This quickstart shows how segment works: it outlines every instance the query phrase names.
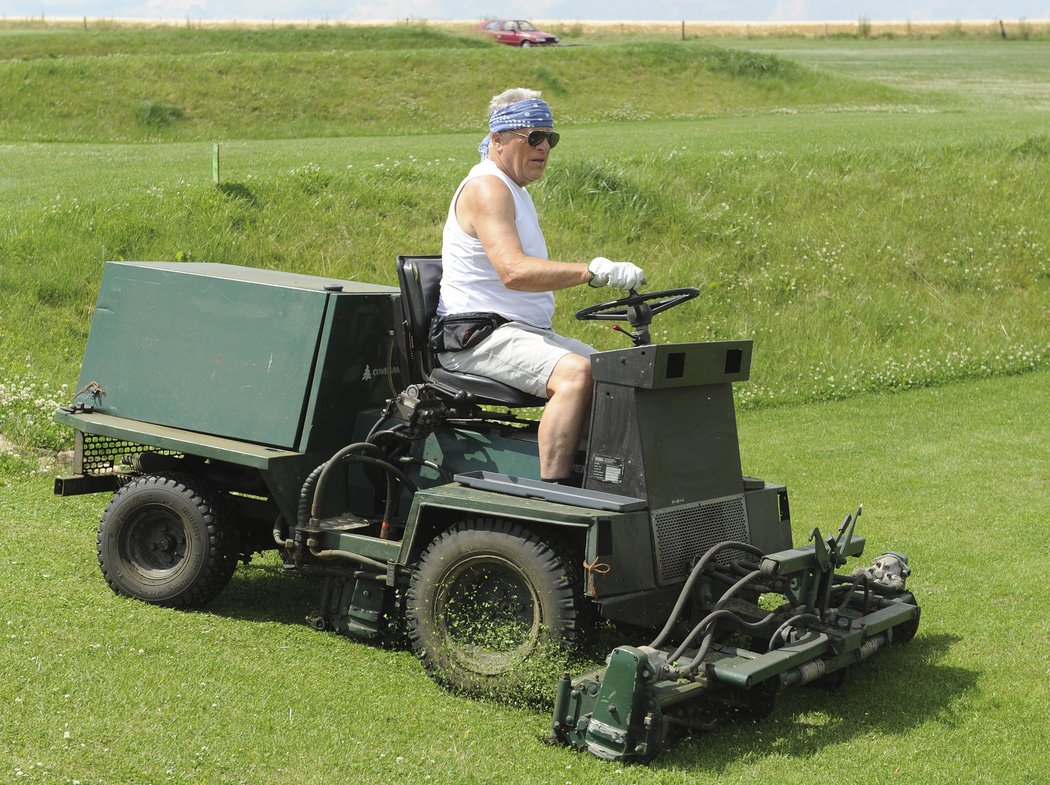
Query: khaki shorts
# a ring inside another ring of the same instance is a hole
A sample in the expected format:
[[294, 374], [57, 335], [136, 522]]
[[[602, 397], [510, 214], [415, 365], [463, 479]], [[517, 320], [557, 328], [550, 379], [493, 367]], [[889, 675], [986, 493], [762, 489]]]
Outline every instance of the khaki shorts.
[[510, 322], [495, 330], [491, 335], [475, 347], [459, 352], [443, 352], [437, 356], [442, 367], [452, 372], [463, 372], [491, 378], [538, 397], [547, 398], [547, 383], [557, 363], [566, 355], [571, 353], [589, 357], [597, 350], [579, 340], [559, 335], [551, 329], [542, 329], [520, 322]]

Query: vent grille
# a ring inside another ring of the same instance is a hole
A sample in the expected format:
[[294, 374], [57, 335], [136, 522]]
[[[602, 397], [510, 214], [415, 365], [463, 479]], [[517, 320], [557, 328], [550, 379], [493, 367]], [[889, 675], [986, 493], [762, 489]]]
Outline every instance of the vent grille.
[[80, 472], [87, 475], [104, 475], [117, 473], [123, 470], [119, 467], [130, 465], [131, 456], [147, 451], [161, 455], [182, 456], [181, 452], [150, 447], [146, 448], [137, 443], [95, 434], [83, 433], [82, 455]]
[[[749, 542], [744, 500], [742, 496], [734, 496], [716, 501], [655, 510], [652, 515], [657, 555], [658, 581], [663, 585], [684, 580], [695, 562], [713, 545], [728, 540]], [[747, 554], [740, 551], [727, 549], [716, 555], [713, 561], [724, 565]]]

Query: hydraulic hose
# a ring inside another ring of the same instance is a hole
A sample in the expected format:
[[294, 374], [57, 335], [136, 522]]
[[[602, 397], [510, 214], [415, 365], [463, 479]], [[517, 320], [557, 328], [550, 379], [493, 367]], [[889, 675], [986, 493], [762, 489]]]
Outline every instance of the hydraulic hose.
[[679, 669], [682, 674], [688, 676], [694, 674], [699, 667], [707, 653], [714, 638], [714, 630], [712, 625], [712, 629], [706, 633], [694, 657], [683, 667]]
[[297, 509], [297, 524], [301, 526], [307, 523], [310, 517], [310, 507], [313, 494], [313, 490], [318, 478], [327, 464], [319, 464], [307, 477], [300, 491], [299, 503]]
[[[746, 622], [733, 612], [724, 609], [724, 605], [734, 594], [761, 574], [761, 570], [755, 570], [739, 580], [724, 593], [712, 612], [705, 616], [690, 632], [674, 652], [666, 658], [668, 663], [673, 663], [682, 655], [689, 645], [702, 630], [711, 626], [720, 618], [727, 616], [733, 616], [745, 627], [749, 629], [758, 629], [774, 614], [770, 613], [760, 621], [752, 623]], [[681, 672], [691, 673], [702, 659], [707, 650], [705, 644], [698, 653]], [[707, 636], [712, 636], [713, 630]]]
[[744, 576], [723, 593], [715, 607], [716, 611], [722, 609], [725, 603], [743, 587], [761, 575], [761, 571], [756, 569]]
[[859, 574], [854, 577], [851, 585], [839, 584], [834, 590], [847, 589], [844, 593], [844, 597], [840, 604], [836, 607], [836, 613], [840, 613], [844, 611], [853, 598], [854, 593], [863, 585], [864, 591], [864, 600], [863, 611], [866, 615], [869, 607], [870, 593], [867, 575]]
[[760, 563], [748, 560], [741, 559], [735, 560], [729, 565], [728, 571], [738, 576], [746, 575], [747, 573], [760, 568]]
[[380, 425], [386, 421], [393, 412], [396, 406], [396, 401], [393, 399], [389, 399], [386, 404], [382, 413], [370, 430], [370, 431], [365, 440], [367, 442], [371, 443], [375, 434], [379, 429]]
[[274, 522], [273, 535], [274, 540], [277, 545], [285, 549], [291, 549], [294, 541], [285, 537], [285, 528], [283, 515], [278, 514]]
[[675, 667], [666, 666], [664, 672], [667, 677], [672, 678], [691, 675], [698, 669], [707, 653], [714, 638], [715, 631], [712, 627], [722, 618], [732, 618], [740, 627], [750, 630], [760, 630], [775, 613], [771, 612], [764, 617], [754, 622], [748, 622], [732, 611], [721, 609], [712, 612], [693, 628], [686, 643], [666, 659], [667, 664], [673, 662], [681, 655], [690, 640], [691, 642], [699, 632], [706, 628], [710, 627], [704, 636], [700, 646], [692, 659], [683, 666]]
[[766, 555], [763, 551], [749, 544], [735, 541], [724, 541], [713, 546], [705, 553], [692, 569], [682, 589], [674, 607], [666, 623], [655, 639], [648, 645], [653, 648], [657, 648], [662, 645], [672, 631], [686, 603], [696, 581], [714, 555], [720, 551], [731, 548], [746, 551], [760, 557]]
[[340, 558], [350, 560], [365, 565], [374, 569], [382, 571], [384, 579], [387, 569], [387, 565], [378, 561], [365, 556], [348, 551], [338, 550], [319, 550], [315, 548], [310, 548], [309, 552], [314, 556], [318, 558]]
[[[369, 456], [351, 454], [342, 459], [355, 463], [377, 467], [388, 473], [388, 479], [396, 478], [406, 485], [413, 493], [417, 488], [416, 484], [402, 471], [386, 460]], [[388, 492], [387, 505], [387, 511], [392, 512], [393, 505], [396, 504], [396, 495]], [[315, 494], [315, 505], [316, 505], [321, 487], [319, 482], [318, 490]]]
[[391, 331], [388, 347], [386, 362], [386, 376], [388, 387], [391, 393], [392, 398], [388, 405], [389, 407], [392, 403], [392, 399], [397, 397], [398, 393], [397, 389], [395, 388], [393, 376], [394, 376], [393, 359], [394, 351], [396, 340], [396, 336]]
[[398, 463], [422, 466], [433, 470], [441, 476], [446, 483], [453, 481], [451, 475], [439, 464], [433, 461], [420, 458], [416, 458], [409, 456], [404, 456], [398, 459]]
[[356, 452], [367, 450], [384, 455], [379, 447], [369, 442], [358, 442], [346, 446], [338, 451], [327, 461], [322, 465], [320, 474], [316, 481], [316, 486], [312, 494], [313, 502], [310, 512], [311, 517], [319, 517], [319, 501], [323, 496], [323, 491], [332, 470], [334, 466], [348, 456]]
[[769, 645], [767, 651], [772, 651], [779, 647], [778, 640], [787, 628], [804, 619], [811, 619], [821, 623], [821, 618], [815, 614], [809, 613], [802, 613], [791, 617], [782, 624], [781, 624], [770, 638]]
[[[311, 517], [319, 519], [321, 503], [327, 483], [335, 466], [344, 461], [372, 466], [381, 469], [386, 477], [386, 499], [381, 527], [381, 537], [387, 538], [390, 528], [390, 522], [396, 509], [398, 496], [396, 484], [398, 480], [414, 492], [418, 487], [405, 473], [387, 459], [387, 453], [374, 442], [381, 436], [391, 436], [405, 438], [401, 432], [406, 426], [400, 425], [381, 431], [380, 426], [391, 414], [395, 405], [394, 400], [388, 400], [383, 413], [369, 432], [366, 441], [353, 443], [342, 448], [325, 462], [314, 469], [301, 487], [297, 516], [298, 525], [305, 525]], [[385, 569], [381, 563], [373, 560], [365, 561], [363, 557], [347, 553], [345, 557]], [[340, 555], [341, 551], [317, 551], [311, 547], [311, 554], [324, 558]], [[435, 463], [418, 460], [424, 465], [432, 466], [445, 476], [444, 472]], [[280, 544], [279, 533], [275, 527], [274, 537]]]
[[385, 540], [390, 538], [391, 523], [398, 501], [396, 479], [415, 492], [417, 485], [402, 471], [385, 459], [359, 454], [354, 451], [364, 446], [381, 453], [378, 447], [366, 442], [348, 446], [338, 453], [324, 465], [316, 484], [313, 495], [312, 517], [320, 517], [320, 502], [323, 497], [324, 485], [331, 468], [337, 462], [345, 461], [377, 467], [385, 472], [387, 481], [386, 499], [380, 531], [380, 537]]

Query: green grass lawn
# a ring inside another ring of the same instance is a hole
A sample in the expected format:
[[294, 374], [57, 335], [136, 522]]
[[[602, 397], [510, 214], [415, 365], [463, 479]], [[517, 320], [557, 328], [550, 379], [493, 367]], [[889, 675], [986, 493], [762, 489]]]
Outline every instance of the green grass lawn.
[[796, 544], [816, 525], [826, 532], [859, 503], [865, 504], [860, 529], [868, 538], [868, 559], [890, 548], [908, 552], [915, 571], [909, 583], [924, 610], [918, 637], [853, 669], [840, 692], [806, 688], [782, 695], [776, 714], [757, 724], [734, 725], [676, 742], [650, 766], [620, 767], [539, 743], [550, 719], [546, 712], [455, 697], [435, 687], [409, 652], [377, 648], [311, 630], [305, 622], [320, 594], [317, 583], [283, 572], [271, 558], [240, 568], [228, 590], [201, 612], [176, 612], [115, 597], [94, 562], [95, 526], [104, 497], [53, 498], [48, 477], [22, 461], [5, 465], [0, 488], [0, 516], [10, 544], [0, 558], [5, 595], [0, 610], [0, 782], [163, 783], [493, 782], [568, 783], [811, 782], [816, 778], [853, 782], [1038, 784], [1048, 767], [1047, 619], [1043, 612], [1050, 503], [1050, 374], [1046, 373], [748, 413], [740, 422], [744, 470], [790, 485]]
[[1050, 82], [1046, 77], [1046, 47], [1044, 41], [956, 40], [895, 40], [865, 41], [838, 39], [823, 41], [777, 38], [753, 38], [739, 41], [720, 40], [720, 45], [777, 55], [824, 70], [882, 84], [960, 99], [987, 107], [1005, 107], [1012, 111], [1022, 108], [1050, 109]]

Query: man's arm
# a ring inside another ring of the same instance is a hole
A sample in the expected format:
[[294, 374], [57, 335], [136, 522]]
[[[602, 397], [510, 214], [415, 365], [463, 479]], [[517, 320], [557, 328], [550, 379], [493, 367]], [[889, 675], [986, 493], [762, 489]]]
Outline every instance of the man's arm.
[[523, 291], [553, 291], [589, 282], [592, 277], [587, 264], [562, 262], [542, 259], [524, 254], [515, 224], [515, 208], [512, 195], [504, 183], [496, 176], [483, 176], [470, 181], [462, 190], [456, 205], [456, 216], [461, 228], [469, 235], [478, 238], [501, 280], [508, 289]]

